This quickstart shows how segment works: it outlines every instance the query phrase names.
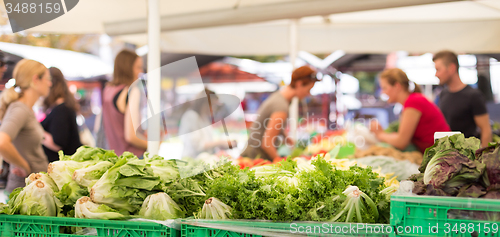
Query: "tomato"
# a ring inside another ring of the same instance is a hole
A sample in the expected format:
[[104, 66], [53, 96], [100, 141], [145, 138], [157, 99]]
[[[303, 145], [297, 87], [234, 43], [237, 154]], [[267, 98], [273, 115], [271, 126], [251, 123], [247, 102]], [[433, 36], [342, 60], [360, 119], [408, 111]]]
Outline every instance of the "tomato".
[[252, 164], [253, 166], [257, 166], [261, 163], [265, 161], [265, 160], [261, 158], [257, 158], [257, 159], [252, 160]]
[[252, 166], [253, 168], [253, 160], [249, 158], [239, 158], [238, 161], [238, 163], [241, 169], [243, 169], [247, 167], [251, 168]]

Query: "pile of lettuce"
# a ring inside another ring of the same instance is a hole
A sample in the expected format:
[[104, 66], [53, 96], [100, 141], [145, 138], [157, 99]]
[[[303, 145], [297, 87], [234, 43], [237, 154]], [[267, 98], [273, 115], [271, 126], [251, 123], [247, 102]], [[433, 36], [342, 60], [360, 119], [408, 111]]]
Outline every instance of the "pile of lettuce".
[[442, 138], [436, 141], [432, 147], [427, 148], [424, 154], [423, 161], [419, 169], [421, 173], [408, 178], [415, 183], [413, 193], [421, 195], [446, 196], [450, 196], [480, 198], [489, 198], [500, 199], [500, 143], [492, 143], [487, 147], [480, 149], [480, 140], [474, 137], [465, 138], [463, 134], [457, 134], [452, 136]]
[[131, 153], [125, 152], [122, 156], [118, 156], [112, 151], [82, 146], [73, 156], [60, 155], [60, 160], [49, 164], [48, 173], [31, 174], [26, 180], [27, 187], [17, 189], [11, 194], [8, 205], [0, 207], [0, 213], [13, 214], [69, 217], [99, 219], [116, 219], [143, 218], [161, 220], [191, 217], [207, 219], [259, 219], [279, 221], [324, 221], [378, 223], [389, 223], [389, 197], [395, 187], [387, 187], [385, 179], [371, 169], [354, 166], [344, 169], [338, 169], [329, 161], [320, 156], [314, 158], [310, 164], [299, 164], [289, 159], [276, 164], [241, 170], [239, 167], [223, 159], [218, 162], [210, 164], [194, 160], [166, 160], [162, 157], [145, 154], [144, 159], [139, 159]]
[[[200, 209], [207, 198], [204, 192], [207, 188], [208, 180], [212, 180], [223, 175], [226, 171], [237, 168], [226, 162], [212, 170], [206, 171], [206, 165], [193, 160], [179, 164], [173, 160], [167, 160], [158, 156], [150, 156], [146, 153], [143, 160], [126, 151], [122, 156], [118, 156], [112, 151], [82, 146], [71, 156], [67, 156], [60, 152], [60, 160], [50, 163], [47, 173], [32, 174], [27, 178], [25, 187], [16, 189], [10, 194], [8, 204], [0, 206], [0, 213], [30, 215], [75, 217], [79, 218], [108, 219], [145, 218], [159, 220], [173, 219], [191, 216]], [[184, 172], [186, 178], [181, 178], [180, 169]]]
[[[274, 165], [264, 166], [237, 171], [223, 176], [211, 182], [206, 194], [214, 199], [208, 200], [200, 217], [205, 218], [211, 214], [214, 219], [259, 219], [279, 221], [325, 221], [348, 222], [377, 223], [389, 223], [390, 212], [389, 197], [390, 193], [384, 183], [384, 178], [380, 177], [369, 168], [362, 168], [354, 165], [347, 170], [337, 169], [329, 162], [321, 157], [313, 158], [312, 165], [299, 167], [296, 162], [291, 160], [286, 160]], [[217, 208], [212, 207], [217, 202], [223, 203]]]

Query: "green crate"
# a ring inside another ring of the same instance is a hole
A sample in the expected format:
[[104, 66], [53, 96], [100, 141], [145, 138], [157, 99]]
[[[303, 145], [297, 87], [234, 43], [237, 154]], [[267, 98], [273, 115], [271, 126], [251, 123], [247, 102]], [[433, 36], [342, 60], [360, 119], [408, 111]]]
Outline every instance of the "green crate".
[[108, 236], [113, 237], [180, 237], [180, 231], [155, 222], [129, 221], [105, 220], [81, 219], [77, 218], [59, 217], [25, 216], [23, 215], [0, 215], [0, 237], [18, 236], [41, 237], [65, 237], [84, 236], [68, 234], [67, 230], [73, 229], [78, 230], [89, 228], [88, 230], [93, 230], [91, 235], [102, 237]]
[[446, 236], [461, 237], [500, 237], [500, 200], [490, 199], [468, 198], [427, 196], [399, 196], [393, 195], [391, 198], [391, 223], [397, 236], [437, 236], [442, 237]]
[[[207, 220], [183, 220], [181, 231], [182, 237], [251, 237], [274, 236], [337, 236], [382, 237], [392, 237], [392, 227], [388, 225], [377, 224], [335, 223], [307, 222], [300, 222], [282, 223], [267, 221], [256, 221], [234, 220], [225, 221]], [[381, 233], [380, 227], [384, 229], [384, 233]], [[358, 225], [364, 229], [357, 229]], [[325, 225], [329, 227], [327, 232]], [[366, 228], [372, 228], [371, 230], [366, 230]], [[355, 229], [348, 229], [353, 226]], [[379, 231], [373, 228], [378, 227]]]

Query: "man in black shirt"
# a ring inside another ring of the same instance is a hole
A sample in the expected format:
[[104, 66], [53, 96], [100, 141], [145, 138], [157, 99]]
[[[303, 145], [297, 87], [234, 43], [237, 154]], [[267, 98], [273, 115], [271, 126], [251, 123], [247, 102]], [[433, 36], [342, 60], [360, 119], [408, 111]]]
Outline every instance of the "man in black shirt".
[[[446, 85], [446, 88], [440, 93], [439, 106], [452, 131], [461, 131], [466, 137], [475, 136], [480, 137], [482, 148], [486, 146], [491, 142], [492, 135], [488, 112], [487, 112], [485, 99], [479, 91], [463, 83], [459, 76], [458, 69], [459, 67], [457, 55], [450, 51], [442, 51], [434, 55], [433, 60], [435, 64], [436, 74], [440, 81], [440, 85]], [[477, 133], [478, 126], [480, 130], [480, 136]]]

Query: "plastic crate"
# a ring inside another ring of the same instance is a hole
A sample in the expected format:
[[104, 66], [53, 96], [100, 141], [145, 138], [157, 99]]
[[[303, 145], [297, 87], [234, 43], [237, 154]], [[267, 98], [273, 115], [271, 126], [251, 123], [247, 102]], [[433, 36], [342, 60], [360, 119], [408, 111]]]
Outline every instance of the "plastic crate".
[[104, 220], [82, 219], [77, 218], [57, 217], [27, 216], [21, 215], [0, 215], [0, 237], [18, 236], [39, 237], [65, 237], [84, 236], [80, 235], [69, 234], [68, 230], [80, 230], [84, 229], [88, 231], [86, 236], [96, 236], [103, 237], [107, 236], [114, 237], [180, 237], [180, 231], [155, 222]]
[[[334, 223], [306, 222], [301, 222], [281, 223], [266, 221], [254, 221], [234, 220], [226, 221], [204, 220], [183, 220], [181, 231], [182, 237], [251, 237], [274, 236], [336, 236], [381, 237], [389, 237], [393, 236], [391, 226], [387, 225], [378, 224]], [[357, 229], [358, 226], [363, 228]]]
[[391, 223], [397, 236], [437, 236], [442, 237], [446, 236], [461, 237], [500, 237], [500, 200], [490, 199], [446, 197], [424, 196], [399, 196], [393, 195], [391, 198]]

